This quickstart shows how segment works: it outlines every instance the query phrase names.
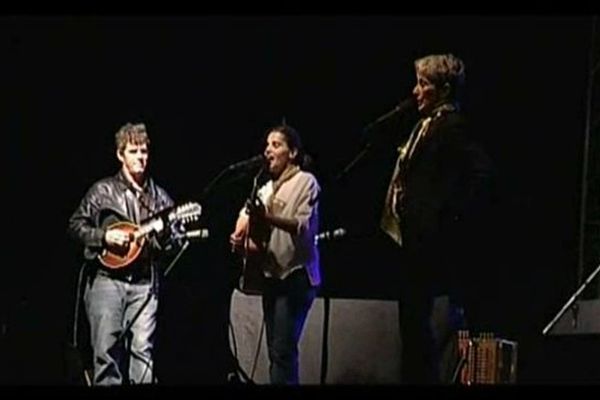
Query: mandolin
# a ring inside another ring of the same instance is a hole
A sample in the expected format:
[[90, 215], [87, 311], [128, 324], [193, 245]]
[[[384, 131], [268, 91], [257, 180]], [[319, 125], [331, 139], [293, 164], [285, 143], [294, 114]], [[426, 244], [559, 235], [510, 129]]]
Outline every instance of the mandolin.
[[166, 223], [180, 222], [184, 224], [197, 220], [200, 217], [202, 209], [200, 205], [196, 203], [190, 202], [173, 208], [167, 213], [161, 213], [157, 216], [151, 218], [142, 224], [138, 225], [129, 221], [114, 221], [117, 217], [113, 215], [112, 218], [106, 218], [105, 223], [106, 229], [119, 229], [129, 234], [130, 240], [128, 246], [111, 246], [105, 245], [98, 257], [100, 262], [106, 267], [110, 269], [120, 269], [126, 267], [136, 260], [142, 250], [148, 235], [154, 232], [161, 232], [164, 228]]

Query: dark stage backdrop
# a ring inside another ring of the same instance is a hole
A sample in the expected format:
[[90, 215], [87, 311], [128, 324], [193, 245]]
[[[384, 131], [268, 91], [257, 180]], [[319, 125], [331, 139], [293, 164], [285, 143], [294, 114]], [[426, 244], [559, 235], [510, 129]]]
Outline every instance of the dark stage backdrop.
[[466, 283], [480, 291], [472, 316], [476, 330], [491, 330], [520, 342], [520, 382], [544, 381], [544, 363], [537, 351], [541, 330], [576, 286], [576, 275], [582, 144], [584, 132], [591, 17], [487, 17], [229, 16], [172, 18], [144, 17], [6, 17], [2, 19], [4, 128], [5, 246], [10, 257], [4, 260], [2, 284], [2, 383], [66, 383], [65, 345], [71, 331], [80, 249], [66, 237], [67, 219], [93, 181], [118, 169], [113, 147], [114, 132], [127, 121], [145, 121], [152, 139], [151, 167], [154, 177], [178, 200], [200, 200], [205, 208], [201, 224], [211, 230], [211, 239], [191, 246], [164, 282], [158, 366], [164, 383], [222, 383], [231, 367], [227, 342], [227, 323], [233, 264], [226, 241], [238, 209], [251, 187], [248, 175], [224, 180], [205, 197], [200, 197], [207, 185], [225, 166], [261, 152], [264, 130], [284, 119], [301, 132], [323, 187], [321, 211], [323, 229], [345, 226], [350, 235], [342, 241], [322, 245], [324, 284], [322, 295], [356, 298], [389, 298], [393, 293], [389, 278], [397, 267], [390, 264], [374, 227], [391, 167], [382, 156], [358, 164], [342, 179], [335, 178], [368, 140], [377, 140], [378, 130], [366, 136], [362, 128], [409, 95], [414, 84], [413, 59], [430, 53], [454, 52], [467, 63], [468, 95], [464, 106], [480, 138], [495, 162], [496, 176], [493, 208], [482, 230], [478, 249], [482, 262]]

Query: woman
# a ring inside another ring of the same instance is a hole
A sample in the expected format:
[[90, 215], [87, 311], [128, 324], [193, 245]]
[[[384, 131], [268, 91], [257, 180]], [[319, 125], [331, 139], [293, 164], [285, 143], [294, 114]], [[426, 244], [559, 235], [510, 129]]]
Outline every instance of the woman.
[[[301, 169], [304, 158], [300, 136], [295, 129], [287, 125], [281, 125], [268, 130], [264, 155], [270, 180], [257, 191], [257, 201], [248, 202], [240, 214], [230, 241], [236, 251], [260, 252], [262, 272], [265, 278], [262, 294], [262, 303], [266, 328], [268, 352], [270, 363], [269, 373], [271, 384], [299, 384], [298, 353], [298, 344], [308, 313], [316, 294], [316, 289], [320, 284], [319, 253], [314, 239], [318, 231], [318, 200], [320, 187], [314, 175]], [[253, 239], [247, 238], [250, 233]]]

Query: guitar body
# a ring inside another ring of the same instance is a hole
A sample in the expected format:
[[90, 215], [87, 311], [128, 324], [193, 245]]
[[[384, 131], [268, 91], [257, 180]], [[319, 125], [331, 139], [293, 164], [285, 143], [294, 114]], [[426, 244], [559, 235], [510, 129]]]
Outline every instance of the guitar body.
[[256, 295], [262, 293], [264, 286], [264, 274], [263, 276], [264, 265], [266, 258], [263, 251], [254, 250], [245, 250], [245, 253], [242, 257], [242, 269], [239, 281], [239, 288], [243, 293]]
[[264, 288], [264, 282], [265, 278], [263, 273], [266, 260], [266, 248], [268, 244], [268, 239], [270, 235], [270, 230], [268, 226], [257, 223], [251, 219], [249, 222], [249, 231], [247, 235], [246, 241], [242, 255], [242, 269], [239, 281], [239, 290], [246, 294], [261, 294]]
[[[117, 246], [105, 246], [105, 247], [99, 257], [100, 262], [106, 267], [110, 269], [120, 269], [126, 267], [134, 261], [139, 255], [144, 245], [145, 241], [145, 237], [140, 237], [130, 242], [127, 247]], [[135, 237], [136, 233], [139, 228], [137, 225], [126, 221], [121, 221], [108, 225], [108, 229], [119, 229], [129, 233], [131, 237]]]

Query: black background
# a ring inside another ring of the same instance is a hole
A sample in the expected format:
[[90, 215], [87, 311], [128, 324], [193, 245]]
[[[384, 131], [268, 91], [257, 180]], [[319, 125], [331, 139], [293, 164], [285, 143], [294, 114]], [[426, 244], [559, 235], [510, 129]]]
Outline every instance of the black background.
[[369, 139], [361, 129], [409, 95], [414, 84], [413, 59], [430, 53], [451, 52], [463, 58], [467, 66], [466, 111], [493, 160], [497, 171], [495, 207], [486, 232], [486, 258], [469, 283], [482, 288], [476, 330], [488, 330], [520, 342], [520, 382], [545, 382], [552, 373], [541, 330], [576, 287], [579, 204], [591, 27], [591, 17], [442, 16], [434, 17], [287, 16], [99, 17], [3, 17], [2, 22], [4, 116], [4, 151], [5, 247], [8, 253], [2, 268], [3, 382], [28, 384], [65, 383], [65, 346], [71, 328], [80, 250], [66, 235], [67, 220], [89, 186], [98, 178], [114, 173], [119, 166], [114, 154], [113, 133], [127, 121], [145, 121], [151, 138], [151, 170], [154, 177], [177, 201], [202, 200], [204, 210], [201, 224], [211, 230], [211, 239], [191, 246], [163, 284], [158, 366], [164, 383], [222, 383], [230, 366], [227, 348], [227, 319], [232, 263], [227, 243], [237, 210], [250, 189], [250, 177], [221, 181], [205, 199], [200, 197], [207, 184], [227, 165], [262, 152], [263, 132], [283, 119], [300, 131], [324, 190], [321, 204], [322, 228], [348, 227], [351, 234], [344, 240], [322, 246], [324, 284], [322, 295], [361, 298], [387, 298], [394, 292], [386, 277], [391, 268], [369, 229], [380, 206], [377, 188], [390, 177], [375, 173], [377, 162], [360, 164], [343, 180], [334, 179]]

